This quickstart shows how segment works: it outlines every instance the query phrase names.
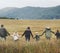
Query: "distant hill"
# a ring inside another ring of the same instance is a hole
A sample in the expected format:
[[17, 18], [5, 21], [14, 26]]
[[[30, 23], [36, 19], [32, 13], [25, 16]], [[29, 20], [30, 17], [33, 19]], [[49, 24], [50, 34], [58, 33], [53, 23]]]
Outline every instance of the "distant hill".
[[42, 8], [44, 7], [32, 7], [29, 6], [21, 8], [9, 7], [1, 9], [0, 10], [0, 17], [6, 17], [13, 18], [26, 19], [60, 19], [60, 6], [52, 7]]

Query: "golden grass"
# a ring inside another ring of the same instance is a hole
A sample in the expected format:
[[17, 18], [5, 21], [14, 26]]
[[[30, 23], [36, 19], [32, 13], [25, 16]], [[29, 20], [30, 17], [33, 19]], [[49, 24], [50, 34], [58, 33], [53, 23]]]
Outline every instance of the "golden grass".
[[[42, 36], [41, 37], [40, 41], [36, 42], [35, 40], [31, 38], [30, 42], [26, 42], [24, 37], [23, 37], [18, 40], [20, 41], [15, 42], [12, 38], [11, 36], [9, 36], [8, 36], [6, 41], [2, 40], [0, 40], [0, 53], [60, 53], [60, 40], [56, 40], [55, 34], [54, 36], [52, 33], [52, 37], [51, 40], [46, 40], [45, 36], [44, 35]], [[32, 31], [33, 35], [35, 35], [35, 32], [39, 32], [40, 35], [44, 30], [46, 26], [47, 28], [47, 26], [51, 27], [52, 31], [56, 32], [57, 28], [58, 29], [60, 30], [60, 20], [12, 20], [4, 19], [0, 19], [0, 24], [4, 24], [5, 27], [10, 33], [12, 35], [13, 32], [17, 31], [19, 33], [20, 37], [21, 37], [22, 34], [27, 27], [30, 26]]]
[[33, 33], [37, 31], [38, 32], [40, 33], [40, 31], [43, 31], [46, 26], [48, 26], [52, 28], [53, 31], [54, 29], [54, 31], [60, 28], [60, 20], [7, 20], [9, 19], [6, 20], [2, 19], [4, 20], [0, 19], [0, 24], [4, 24], [8, 31], [10, 32], [19, 31], [17, 32], [22, 32], [29, 26], [30, 26]]

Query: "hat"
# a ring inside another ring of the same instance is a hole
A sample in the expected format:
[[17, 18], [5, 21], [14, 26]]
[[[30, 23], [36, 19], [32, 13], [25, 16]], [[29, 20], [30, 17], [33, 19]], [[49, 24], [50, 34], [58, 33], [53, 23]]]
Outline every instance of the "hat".
[[46, 29], [52, 29], [50, 27], [46, 27]]
[[38, 32], [35, 32], [35, 34], [38, 34]]
[[50, 27], [45, 27], [48, 29], [50, 29]]

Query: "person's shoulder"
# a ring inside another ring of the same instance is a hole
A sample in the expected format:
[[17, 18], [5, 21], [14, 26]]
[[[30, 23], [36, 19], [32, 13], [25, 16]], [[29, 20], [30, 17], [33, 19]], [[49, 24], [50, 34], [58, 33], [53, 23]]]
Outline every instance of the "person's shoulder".
[[1, 28], [0, 29], [6, 29], [3, 27]]
[[29, 30], [24, 30], [27, 31], [31, 31]]
[[1, 29], [1, 28], [0, 27], [0, 29]]
[[0, 28], [1, 29], [6, 29], [4, 28]]

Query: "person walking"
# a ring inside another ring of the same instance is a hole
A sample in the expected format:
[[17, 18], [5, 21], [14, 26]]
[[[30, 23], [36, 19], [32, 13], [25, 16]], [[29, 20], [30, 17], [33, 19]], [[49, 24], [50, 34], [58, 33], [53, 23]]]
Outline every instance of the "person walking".
[[31, 35], [33, 39], [33, 35], [31, 31], [30, 27], [27, 27], [27, 28], [22, 35], [22, 36], [26, 35], [25, 36], [26, 41], [30, 41], [30, 37]]
[[1, 25], [0, 32], [0, 37], [5, 39], [6, 41], [6, 37], [11, 34], [4, 28], [4, 25]]
[[40, 40], [40, 36], [37, 31], [34, 38], [35, 39], [37, 40], [35, 41], [39, 41]]
[[14, 41], [18, 41], [19, 40], [19, 36], [18, 32], [14, 32], [12, 36]]
[[56, 38], [59, 39], [60, 39], [60, 33], [58, 29], [55, 34]]
[[44, 33], [43, 31], [42, 36], [45, 32], [45, 36], [47, 40], [48, 38], [50, 41], [52, 34], [51, 33], [55, 34], [53, 33], [55, 32], [51, 31], [51, 28], [50, 27], [46, 27]]

